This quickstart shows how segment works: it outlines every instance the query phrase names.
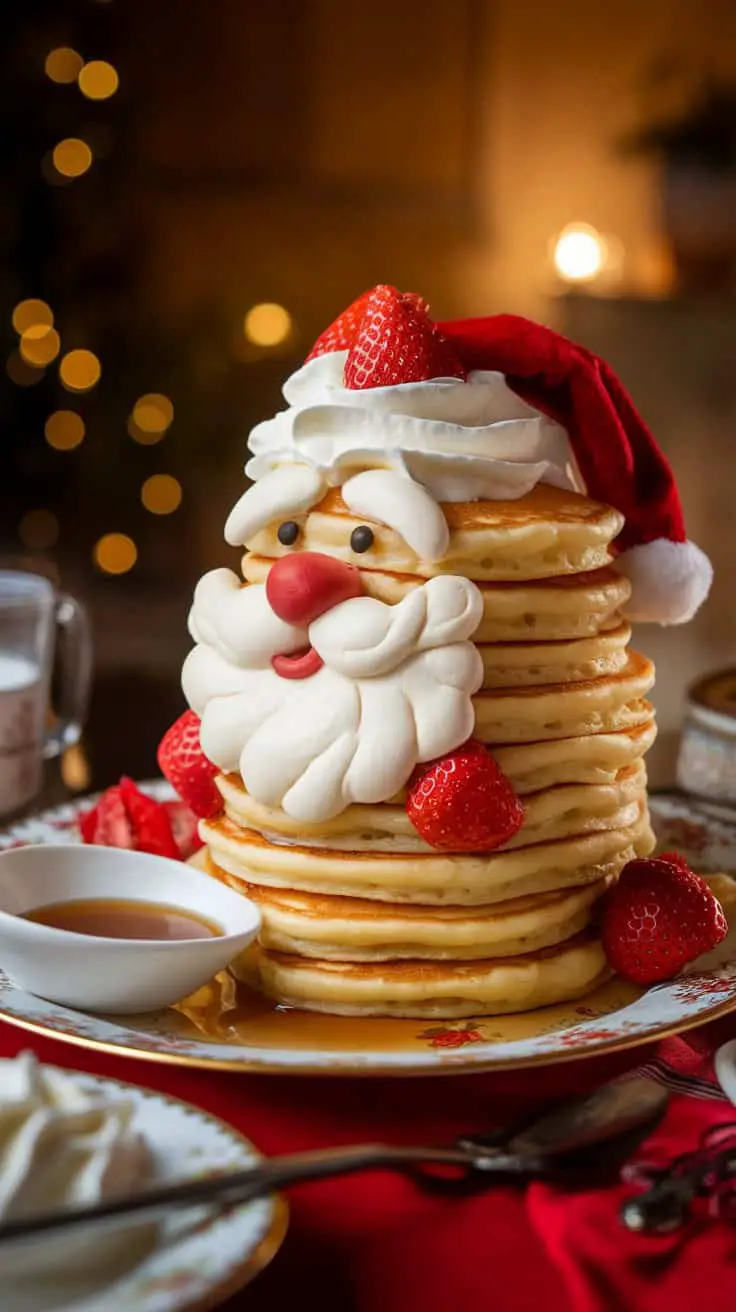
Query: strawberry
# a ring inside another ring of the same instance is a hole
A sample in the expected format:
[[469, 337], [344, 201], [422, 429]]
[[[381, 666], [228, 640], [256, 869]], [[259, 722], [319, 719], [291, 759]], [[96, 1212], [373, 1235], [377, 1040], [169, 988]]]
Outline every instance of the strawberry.
[[466, 378], [466, 371], [450, 345], [430, 319], [424, 304], [415, 297], [401, 294], [394, 287], [382, 285], [373, 289], [366, 303], [357, 333], [350, 347], [345, 367], [344, 381], [347, 388], [358, 390], [441, 377]]
[[200, 719], [189, 709], [167, 730], [159, 745], [157, 758], [160, 769], [182, 799], [199, 818], [209, 818], [222, 811], [222, 800], [213, 780], [219, 771], [205, 756], [200, 746]]
[[[325, 331], [319, 336], [307, 357], [307, 361], [326, 353], [349, 349], [356, 337], [367, 306], [377, 291], [389, 291], [399, 296], [395, 288], [377, 287], [363, 293], [351, 303]], [[423, 299], [417, 293], [405, 293], [404, 297], [426, 312], [428, 308]]]
[[94, 807], [80, 816], [79, 826], [84, 844], [129, 848], [133, 847], [132, 830], [122, 796], [119, 787], [115, 786], [108, 789], [103, 793]]
[[640, 984], [650, 984], [674, 977], [687, 964], [718, 944], [727, 934], [727, 923], [722, 907], [705, 882], [687, 866], [681, 857], [668, 854], [664, 857], [633, 860], [626, 865], [617, 884], [604, 899], [601, 927], [603, 945], [610, 965], [623, 977]]
[[204, 845], [199, 837], [197, 817], [184, 802], [176, 800], [163, 803], [164, 808], [168, 816], [175, 842], [182, 860], [187, 860]]
[[106, 790], [95, 806], [80, 819], [80, 829], [83, 841], [87, 844], [117, 847], [141, 851], [177, 860], [181, 855], [173, 836], [170, 820], [164, 806], [140, 791], [131, 779], [123, 777], [118, 784]]
[[460, 748], [430, 764], [414, 783], [406, 803], [409, 819], [425, 841], [441, 851], [491, 851], [508, 841], [520, 829], [524, 816], [522, 805], [511, 784], [494, 759], [482, 745], [471, 740]]

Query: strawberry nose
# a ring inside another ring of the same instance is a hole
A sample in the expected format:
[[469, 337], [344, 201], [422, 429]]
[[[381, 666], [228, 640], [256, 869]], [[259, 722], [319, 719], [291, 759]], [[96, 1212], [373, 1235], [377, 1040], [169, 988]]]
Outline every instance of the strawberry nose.
[[301, 552], [281, 558], [272, 566], [266, 581], [266, 594], [272, 609], [278, 617], [287, 623], [306, 628], [318, 617], [339, 603], [361, 595], [362, 588], [359, 570], [353, 565], [345, 563], [325, 554], [313, 552]]

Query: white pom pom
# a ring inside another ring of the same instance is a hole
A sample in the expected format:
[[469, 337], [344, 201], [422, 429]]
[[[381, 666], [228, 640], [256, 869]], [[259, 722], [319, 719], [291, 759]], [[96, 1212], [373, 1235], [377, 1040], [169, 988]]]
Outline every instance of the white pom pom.
[[663, 539], [658, 539], [649, 543], [631, 548], [617, 558], [616, 565], [632, 582], [632, 595], [621, 611], [627, 619], [637, 622], [657, 622], [663, 625], [681, 624], [691, 620], [707, 596], [712, 582], [713, 570], [710, 560], [697, 545], [689, 541], [681, 543]]

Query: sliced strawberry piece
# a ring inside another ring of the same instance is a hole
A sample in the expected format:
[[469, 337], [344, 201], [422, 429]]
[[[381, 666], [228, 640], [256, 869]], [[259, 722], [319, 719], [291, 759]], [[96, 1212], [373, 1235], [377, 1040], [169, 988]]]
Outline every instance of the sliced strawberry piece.
[[101, 796], [95, 806], [79, 817], [79, 826], [83, 843], [131, 849], [135, 847], [133, 830], [119, 786], [114, 786], [107, 789]]
[[394, 287], [383, 285], [374, 289], [366, 303], [356, 336], [350, 347], [345, 369], [345, 387], [359, 390], [438, 378], [466, 378], [466, 371], [451, 346], [431, 320], [424, 305], [417, 303], [416, 298], [399, 293]]
[[520, 829], [524, 816], [523, 807], [511, 784], [494, 759], [481, 744], [471, 741], [431, 764], [412, 786], [407, 803], [407, 814], [420, 835], [436, 849], [449, 851], [492, 851], [507, 842]]
[[198, 819], [192, 811], [183, 801], [168, 801], [163, 804], [169, 819], [173, 834], [181, 859], [186, 861], [204, 846], [198, 832]]
[[165, 806], [142, 793], [130, 779], [122, 778], [119, 784], [107, 789], [92, 809], [80, 818], [79, 826], [83, 842], [87, 844], [122, 848], [146, 852], [179, 860], [179, 849], [174, 840], [170, 821]]
[[601, 924], [602, 942], [610, 965], [622, 976], [638, 984], [650, 984], [672, 978], [687, 964], [714, 947], [725, 937], [728, 927], [722, 906], [703, 879], [691, 870], [677, 853], [666, 857], [633, 860], [626, 865], [616, 886], [605, 896]]
[[136, 850], [179, 860], [179, 850], [175, 842], [168, 814], [163, 804], [149, 797], [138, 789], [131, 779], [124, 777], [120, 780], [119, 788], [134, 832]]
[[205, 756], [200, 745], [200, 721], [194, 712], [188, 709], [169, 729], [161, 740], [158, 750], [158, 762], [161, 770], [180, 797], [199, 818], [209, 818], [221, 812], [223, 808], [222, 799], [214, 783], [218, 770]]
[[[367, 306], [376, 292], [386, 291], [401, 296], [395, 288], [383, 285], [366, 291], [353, 301], [323, 333], [319, 336], [306, 359], [308, 361], [321, 355], [350, 348], [356, 337]], [[402, 296], [424, 312], [428, 312], [428, 306], [421, 296], [416, 293], [406, 293]]]

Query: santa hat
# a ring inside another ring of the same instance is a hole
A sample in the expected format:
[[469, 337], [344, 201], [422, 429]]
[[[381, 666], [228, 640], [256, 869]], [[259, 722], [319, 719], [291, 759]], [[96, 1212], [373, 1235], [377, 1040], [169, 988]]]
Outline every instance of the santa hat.
[[[632, 593], [624, 611], [629, 619], [671, 624], [689, 621], [707, 596], [713, 575], [709, 560], [686, 536], [682, 510], [672, 470], [618, 379], [603, 360], [548, 328], [516, 316], [504, 315], [433, 324], [422, 298], [382, 285], [363, 293], [317, 340], [304, 366], [283, 389], [291, 408], [253, 430], [247, 475], [257, 481], [232, 511], [225, 534], [231, 544], [247, 543], [257, 531], [289, 509], [300, 512], [317, 503], [328, 486], [337, 483], [350, 510], [391, 524], [422, 559], [439, 559], [447, 546], [448, 528], [438, 501], [524, 495], [538, 480], [576, 488], [619, 511], [625, 522], [613, 546], [619, 566], [632, 582]], [[426, 423], [414, 423], [418, 384]]]
[[632, 598], [626, 610], [630, 618], [671, 624], [689, 621], [706, 598], [712, 579], [712, 565], [701, 549], [687, 539], [682, 508], [673, 471], [616, 375], [603, 359], [548, 328], [516, 315], [495, 316], [446, 322], [437, 325], [467, 370], [500, 370], [513, 391], [565, 428], [588, 496], [614, 506], [626, 520], [614, 546], [619, 553], [617, 563], [633, 582]]

